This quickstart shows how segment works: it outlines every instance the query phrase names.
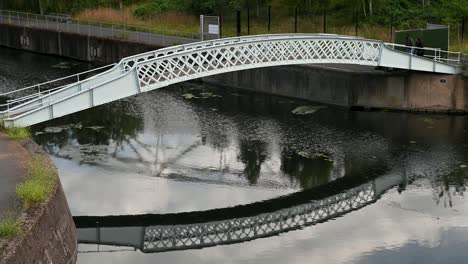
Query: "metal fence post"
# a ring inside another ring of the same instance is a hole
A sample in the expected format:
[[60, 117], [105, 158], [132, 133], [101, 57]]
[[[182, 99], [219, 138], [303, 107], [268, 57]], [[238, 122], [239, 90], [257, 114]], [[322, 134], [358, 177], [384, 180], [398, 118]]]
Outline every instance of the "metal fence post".
[[295, 19], [294, 28], [294, 32], [297, 33], [298, 17], [298, 9], [296, 5], [295, 12]]
[[270, 33], [271, 27], [271, 5], [269, 5], [268, 8], [268, 33]]

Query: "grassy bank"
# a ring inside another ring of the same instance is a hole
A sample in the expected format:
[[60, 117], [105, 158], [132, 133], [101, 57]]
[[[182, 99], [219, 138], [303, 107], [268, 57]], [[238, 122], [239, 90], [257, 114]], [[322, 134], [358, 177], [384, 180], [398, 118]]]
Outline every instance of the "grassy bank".
[[26, 181], [18, 185], [16, 189], [16, 193], [17, 197], [21, 200], [23, 204], [23, 208], [27, 209], [33, 206], [41, 203], [46, 201], [54, 190], [57, 182], [57, 178], [51, 166], [47, 164], [44, 158], [41, 157], [37, 157], [28, 163], [27, 168], [27, 172]]
[[11, 213], [7, 213], [4, 217], [0, 219], [0, 239], [3, 238], [10, 239], [22, 234], [21, 224], [16, 215]]
[[[77, 14], [76, 18], [82, 20], [100, 21], [108, 23], [125, 24], [137, 27], [142, 27], [147, 28], [143, 31], [149, 31], [155, 33], [162, 33], [174, 30], [179, 32], [173, 32], [174, 35], [191, 36], [192, 33], [197, 35], [199, 31], [199, 17], [189, 13], [173, 11], [167, 11], [155, 16], [144, 19], [134, 16], [135, 6], [130, 6], [122, 9], [116, 9], [103, 7], [85, 10]], [[242, 35], [252, 34], [285, 33], [294, 32], [294, 17], [273, 17], [270, 32], [265, 18], [257, 18], [253, 15], [250, 20], [250, 32], [247, 32], [246, 19], [245, 14], [243, 14], [242, 21]], [[361, 23], [358, 27], [358, 35], [362, 37], [387, 41], [392, 41], [392, 38], [389, 26], [365, 23]], [[323, 16], [310, 16], [308, 17], [298, 17], [297, 31], [304, 33], [323, 33]], [[329, 15], [327, 18], [327, 33], [350, 35], [355, 35], [355, 24], [344, 24], [340, 21]], [[236, 22], [233, 16], [225, 16], [222, 21], [222, 33], [223, 37], [237, 36]], [[463, 51], [468, 52], [468, 40], [465, 40], [462, 44], [458, 33], [451, 31], [450, 50], [455, 51]]]
[[51, 164], [50, 165], [44, 157], [38, 156], [27, 163], [26, 168], [27, 173], [25, 179], [25, 181], [17, 185], [16, 190], [16, 197], [21, 201], [22, 205], [20, 209], [16, 212], [9, 212], [2, 216], [0, 216], [0, 243], [3, 238], [8, 240], [17, 237], [23, 233], [21, 222], [19, 218], [20, 212], [38, 205], [47, 201], [54, 191], [57, 185], [57, 176]]

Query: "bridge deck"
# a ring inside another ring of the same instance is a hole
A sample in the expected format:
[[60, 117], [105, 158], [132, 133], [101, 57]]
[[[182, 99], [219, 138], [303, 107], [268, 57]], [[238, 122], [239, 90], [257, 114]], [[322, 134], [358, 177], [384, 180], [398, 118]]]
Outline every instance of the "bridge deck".
[[[222, 73], [264, 67], [299, 64], [338, 64], [375, 66], [421, 71], [451, 74], [459, 74], [463, 70], [460, 65], [449, 64], [440, 57], [429, 58], [417, 56], [390, 48], [385, 42], [345, 36], [325, 34], [280, 34], [276, 35], [264, 35], [222, 39], [175, 46], [125, 58], [110, 69], [87, 79], [52, 89], [35, 91], [40, 85], [30, 87], [31, 94], [11, 100], [2, 107], [7, 108], [0, 112], [0, 118], [6, 118], [3, 123], [8, 127], [28, 126], [141, 93], [146, 92], [180, 82]], [[2, 95], [13, 96], [13, 92]], [[27, 89], [19, 89], [23, 94]]]

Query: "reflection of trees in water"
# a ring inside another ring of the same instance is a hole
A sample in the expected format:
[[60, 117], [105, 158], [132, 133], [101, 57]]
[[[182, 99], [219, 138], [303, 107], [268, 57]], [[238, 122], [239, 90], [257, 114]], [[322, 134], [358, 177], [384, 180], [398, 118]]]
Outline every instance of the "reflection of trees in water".
[[453, 198], [456, 196], [464, 196], [464, 192], [466, 191], [466, 185], [468, 178], [468, 172], [464, 169], [457, 169], [451, 173], [440, 177], [432, 181], [431, 185], [434, 191], [433, 195], [435, 201], [437, 205], [441, 204], [445, 207], [453, 207]]
[[330, 179], [332, 172], [333, 166], [333, 162], [325, 159], [324, 157], [319, 157], [307, 158], [297, 154], [297, 153], [286, 151], [281, 152], [281, 170], [289, 177], [291, 182], [295, 182], [298, 181], [300, 185], [303, 189], [307, 189], [316, 186], [327, 183]]
[[135, 138], [138, 132], [142, 130], [143, 126], [141, 118], [131, 115], [128, 111], [130, 102], [124, 101], [105, 105], [80, 112], [44, 123], [36, 125], [32, 128], [33, 134], [37, 132], [43, 132], [46, 128], [51, 127], [64, 128], [60, 133], [47, 133], [34, 136], [34, 140], [41, 145], [54, 145], [62, 147], [70, 143], [71, 140], [76, 139], [79, 144], [83, 145], [87, 144], [92, 145], [108, 145], [112, 143], [117, 146], [121, 146], [131, 138]]
[[244, 176], [247, 178], [248, 182], [252, 185], [256, 184], [259, 178], [262, 165], [268, 156], [266, 151], [267, 145], [266, 143], [259, 140], [242, 140], [242, 138], [239, 142], [239, 154], [238, 159], [245, 164], [244, 172]]

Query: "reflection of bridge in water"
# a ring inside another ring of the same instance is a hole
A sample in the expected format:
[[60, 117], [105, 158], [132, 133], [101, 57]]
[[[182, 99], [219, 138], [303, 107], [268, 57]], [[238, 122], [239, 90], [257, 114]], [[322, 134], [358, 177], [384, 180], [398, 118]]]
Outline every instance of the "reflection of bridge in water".
[[[133, 247], [147, 253], [199, 248], [225, 244], [236, 243], [274, 235], [327, 221], [329, 219], [341, 216], [375, 202], [383, 192], [403, 182], [404, 178], [399, 175], [386, 175], [363, 184], [356, 184], [356, 180], [342, 178], [321, 187], [266, 201], [228, 208], [197, 212], [160, 215], [81, 217], [75, 217], [79, 243]], [[356, 187], [345, 188], [351, 184]], [[326, 194], [335, 191], [332, 196]]]

